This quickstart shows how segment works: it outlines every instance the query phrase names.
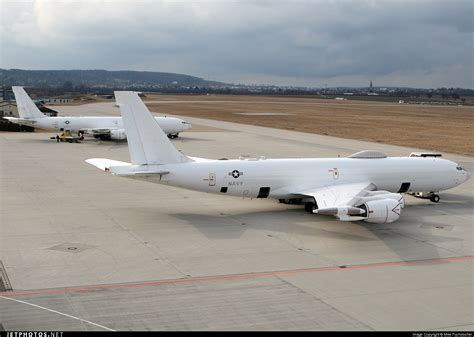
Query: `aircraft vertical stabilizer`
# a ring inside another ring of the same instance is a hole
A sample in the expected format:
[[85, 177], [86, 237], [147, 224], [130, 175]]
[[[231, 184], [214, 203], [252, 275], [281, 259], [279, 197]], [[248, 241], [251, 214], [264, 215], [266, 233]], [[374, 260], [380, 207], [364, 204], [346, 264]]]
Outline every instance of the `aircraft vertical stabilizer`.
[[19, 116], [24, 119], [43, 118], [48, 117], [42, 113], [27, 94], [23, 88], [19, 86], [13, 86], [12, 89], [14, 93], [18, 109]]
[[127, 137], [128, 145], [132, 164], [140, 165], [151, 164], [162, 164], [181, 163], [191, 161], [191, 159], [179, 152], [169, 140], [149, 111], [136, 92], [124, 91], [115, 91], [115, 96], [117, 104], [119, 105]]

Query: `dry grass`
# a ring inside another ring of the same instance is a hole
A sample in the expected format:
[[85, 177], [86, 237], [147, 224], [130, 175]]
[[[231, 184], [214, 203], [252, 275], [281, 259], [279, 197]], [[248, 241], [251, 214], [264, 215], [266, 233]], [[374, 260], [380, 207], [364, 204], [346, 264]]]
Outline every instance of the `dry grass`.
[[[436, 106], [399, 104], [380, 102], [349, 101], [340, 101], [324, 99], [247, 96], [183, 96], [159, 95], [147, 97], [151, 111], [248, 124], [327, 135], [338, 137], [428, 149], [437, 151], [449, 152], [473, 156], [474, 152], [473, 140], [474, 132], [474, 108], [466, 106]], [[288, 113], [293, 115], [263, 116], [236, 115], [242, 112], [249, 113], [268, 112]], [[154, 100], [162, 102], [157, 104]], [[174, 99], [180, 103], [172, 102]]]

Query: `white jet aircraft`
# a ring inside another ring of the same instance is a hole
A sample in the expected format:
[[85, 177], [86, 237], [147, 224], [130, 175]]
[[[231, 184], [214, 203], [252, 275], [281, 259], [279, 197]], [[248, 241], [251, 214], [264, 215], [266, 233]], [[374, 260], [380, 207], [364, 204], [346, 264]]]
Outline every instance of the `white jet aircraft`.
[[[121, 117], [96, 116], [90, 117], [81, 116], [79, 117], [48, 117], [41, 112], [33, 102], [22, 87], [14, 86], [12, 89], [15, 95], [20, 118], [14, 117], [3, 117], [16, 124], [31, 126], [37, 128], [55, 131], [62, 131], [69, 130], [74, 133], [81, 133], [89, 135], [105, 140], [122, 140], [126, 139], [126, 134]], [[179, 133], [191, 129], [192, 125], [182, 119], [171, 117], [155, 117], [155, 119], [162, 129], [170, 138], [174, 138], [178, 137]]]
[[454, 162], [436, 157], [388, 157], [376, 151], [362, 151], [346, 158], [306, 159], [263, 159], [213, 160], [200, 158], [188, 157], [176, 149], [161, 130], [144, 104], [135, 92], [115, 92], [115, 96], [121, 112], [127, 134], [131, 163], [96, 158], [85, 161], [116, 176], [136, 179], [198, 191], [249, 198], [273, 198], [283, 200], [296, 200], [304, 203], [308, 212], [324, 215], [333, 215], [342, 221], [352, 221], [361, 220], [374, 223], [390, 223], [398, 219], [404, 206], [404, 199], [401, 193], [420, 192], [437, 197], [436, 202], [440, 199], [435, 192], [452, 188], [459, 185], [469, 179], [470, 174]]

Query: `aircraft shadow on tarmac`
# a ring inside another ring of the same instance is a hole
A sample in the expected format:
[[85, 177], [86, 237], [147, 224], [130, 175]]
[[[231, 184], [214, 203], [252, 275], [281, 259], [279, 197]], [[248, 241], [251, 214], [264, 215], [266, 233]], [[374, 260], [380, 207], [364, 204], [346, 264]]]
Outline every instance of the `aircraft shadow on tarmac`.
[[[123, 146], [127, 146], [127, 142], [125, 138], [125, 140], [104, 140], [96, 139], [91, 137], [87, 137], [78, 143], [71, 143], [76, 144], [87, 143], [94, 144], [98, 146], [107, 146], [114, 145]], [[210, 139], [197, 138], [185, 136], [179, 136], [179, 138], [173, 139], [170, 141], [173, 143], [183, 143], [192, 141], [193, 142], [208, 142], [212, 140]], [[37, 142], [46, 143], [55, 143], [56, 141], [55, 139], [51, 139], [51, 137], [55, 137], [55, 135], [51, 134], [46, 137], [39, 139], [32, 139], [28, 141], [24, 140], [30, 143], [39, 143]], [[66, 144], [70, 144], [67, 142], [60, 142]]]
[[[298, 235], [303, 235], [316, 236], [321, 238], [336, 239], [347, 241], [365, 242], [374, 240], [374, 239], [355, 234], [342, 231], [339, 229], [338, 224], [345, 225], [334, 218], [329, 216], [319, 216], [308, 214], [302, 209], [296, 209], [269, 210], [233, 214], [207, 215], [192, 213], [184, 213], [170, 214], [180, 220], [185, 221], [198, 230], [209, 239], [233, 239], [240, 238], [247, 229], [287, 233]], [[323, 222], [330, 222], [334, 223], [334, 231], [326, 228], [316, 227]]]
[[[435, 260], [447, 256], [443, 252], [450, 256], [457, 254], [443, 247], [445, 243], [459, 242], [461, 247], [463, 239], [447, 236], [452, 228], [444, 224], [433, 221], [415, 217], [401, 217], [399, 221], [391, 224], [372, 224], [361, 221], [351, 222], [341, 222], [331, 216], [319, 216], [308, 214], [299, 208], [277, 210], [269, 210], [232, 214], [208, 215], [193, 213], [182, 213], [170, 214], [194, 227], [210, 240], [231, 239], [238, 239], [249, 229], [274, 232], [279, 232], [283, 234], [315, 236], [319, 238], [340, 241], [341, 247], [347, 246], [348, 240], [357, 251], [359, 244], [362, 249], [367, 250], [367, 245], [376, 244], [381, 241], [389, 250], [399, 257], [397, 261], [428, 260]], [[466, 199], [461, 199], [462, 208], [467, 208]], [[313, 247], [304, 247], [310, 249]]]
[[473, 194], [472, 192], [470, 196], [455, 194], [447, 193], [446, 192], [442, 194], [442, 198], [441, 203], [445, 202], [449, 203], [449, 208], [453, 207], [458, 207], [460, 208], [464, 206], [464, 207], [469, 208], [472, 212], [472, 207], [474, 207], [474, 192]]
[[171, 214], [178, 219], [185, 221], [197, 229], [209, 239], [233, 239], [241, 237], [244, 232], [249, 229], [287, 233], [291, 233], [297, 235], [308, 235], [336, 239], [355, 241], [372, 241], [372, 239], [362, 236], [339, 231], [333, 231], [326, 228], [319, 228], [312, 224], [327, 222], [341, 223], [331, 216], [315, 216], [306, 213], [303, 209], [296, 209], [269, 210], [232, 214], [222, 214], [218, 216], [189, 213], [185, 213]]
[[[467, 216], [471, 214], [474, 206], [474, 201], [472, 197], [458, 194], [443, 193], [441, 202], [437, 204], [429, 202], [425, 204], [411, 204], [409, 199], [400, 219], [397, 222], [389, 224], [372, 224], [361, 221], [353, 222], [354, 226], [359, 226], [369, 231], [400, 257], [401, 261], [440, 259], [446, 256], [458, 255], [462, 255], [463, 253], [453, 251], [452, 248], [446, 248], [445, 244], [454, 243], [458, 243], [456, 247], [462, 247], [463, 238], [453, 237], [449, 234], [457, 224], [447, 223], [448, 219], [444, 219], [442, 215], [456, 215]], [[443, 256], [440, 255], [441, 251], [445, 253]]]

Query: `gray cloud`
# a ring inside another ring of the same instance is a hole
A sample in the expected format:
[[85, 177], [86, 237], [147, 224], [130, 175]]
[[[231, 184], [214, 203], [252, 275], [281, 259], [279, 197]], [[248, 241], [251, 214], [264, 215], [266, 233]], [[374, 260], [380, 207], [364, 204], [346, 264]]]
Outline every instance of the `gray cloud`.
[[378, 85], [394, 85], [431, 87], [448, 86], [473, 87], [473, 3], [469, 1], [329, 1], [261, 1], [170, 1], [41, 1], [11, 2], [0, 0], [2, 5], [1, 45], [1, 68], [50, 69], [125, 69], [180, 72], [229, 82], [266, 83], [320, 86], [326, 83], [330, 85], [366, 85], [371, 78]]

